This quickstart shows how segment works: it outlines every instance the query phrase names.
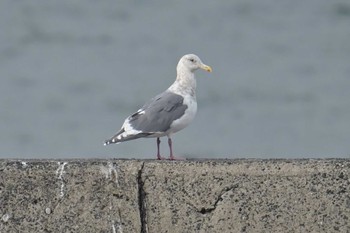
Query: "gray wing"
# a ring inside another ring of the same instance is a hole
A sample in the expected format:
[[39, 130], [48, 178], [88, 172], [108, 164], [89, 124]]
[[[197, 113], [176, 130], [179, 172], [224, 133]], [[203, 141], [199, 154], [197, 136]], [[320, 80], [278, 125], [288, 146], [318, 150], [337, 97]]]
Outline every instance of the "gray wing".
[[181, 96], [176, 94], [169, 91], [165, 91], [152, 99], [148, 102], [137, 112], [132, 115], [128, 118], [129, 122], [134, 129], [139, 130], [143, 132], [164, 132], [168, 130], [173, 121], [177, 120], [183, 116], [186, 109], [187, 109], [187, 105], [184, 105], [183, 102], [184, 98]]

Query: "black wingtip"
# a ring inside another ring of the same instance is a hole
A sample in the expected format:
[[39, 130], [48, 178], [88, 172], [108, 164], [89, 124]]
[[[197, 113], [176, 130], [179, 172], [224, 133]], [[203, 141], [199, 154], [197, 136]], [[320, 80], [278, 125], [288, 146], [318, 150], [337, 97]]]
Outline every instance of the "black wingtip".
[[110, 140], [106, 140], [104, 143], [104, 146], [106, 146], [110, 144], [111, 143]]

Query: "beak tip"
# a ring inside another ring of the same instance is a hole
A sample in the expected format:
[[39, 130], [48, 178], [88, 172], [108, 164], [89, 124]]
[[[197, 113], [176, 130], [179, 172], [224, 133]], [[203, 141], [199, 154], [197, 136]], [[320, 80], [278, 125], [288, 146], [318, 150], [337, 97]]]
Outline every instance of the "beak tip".
[[212, 72], [212, 68], [210, 66], [206, 65], [204, 65], [202, 69], [203, 69], [208, 72]]

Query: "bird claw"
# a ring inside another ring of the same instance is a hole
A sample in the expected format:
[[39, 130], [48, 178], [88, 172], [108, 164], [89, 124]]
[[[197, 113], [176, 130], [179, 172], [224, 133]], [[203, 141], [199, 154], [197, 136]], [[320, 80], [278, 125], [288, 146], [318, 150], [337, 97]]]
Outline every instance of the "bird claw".
[[166, 160], [166, 158], [159, 155], [157, 155], [157, 160]]
[[187, 159], [183, 157], [180, 157], [170, 156], [169, 160], [176, 161], [183, 161]]
[[170, 156], [168, 160], [166, 157], [163, 157], [159, 155], [157, 155], [157, 160], [163, 160], [178, 161], [183, 161], [187, 159], [183, 157], [180, 157]]

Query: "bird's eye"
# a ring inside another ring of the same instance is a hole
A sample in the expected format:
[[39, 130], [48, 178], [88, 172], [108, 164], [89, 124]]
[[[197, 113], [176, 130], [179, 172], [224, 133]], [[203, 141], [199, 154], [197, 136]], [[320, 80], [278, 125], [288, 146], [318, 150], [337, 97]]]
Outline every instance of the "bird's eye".
[[190, 62], [192, 62], [196, 61], [192, 58], [188, 60], [192, 61]]

